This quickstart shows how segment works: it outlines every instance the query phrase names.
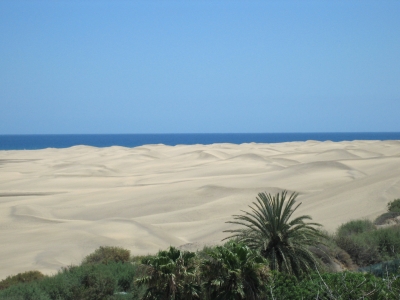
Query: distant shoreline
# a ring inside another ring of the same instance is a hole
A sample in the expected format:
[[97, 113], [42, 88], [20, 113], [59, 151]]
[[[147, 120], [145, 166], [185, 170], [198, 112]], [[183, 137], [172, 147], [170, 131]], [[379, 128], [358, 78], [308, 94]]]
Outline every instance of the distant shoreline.
[[113, 146], [134, 147], [152, 144], [162, 144], [172, 146], [183, 144], [188, 145], [201, 144], [205, 145], [219, 143], [243, 144], [244, 143], [267, 143], [300, 142], [309, 140], [322, 141], [331, 141], [335, 142], [361, 140], [400, 140], [400, 132], [330, 132], [326, 133], [320, 132], [312, 133], [196, 133], [188, 134], [184, 133], [166, 134], [48, 134], [26, 135], [0, 135], [0, 150], [31, 150], [51, 148], [68, 148], [74, 146], [83, 145], [103, 148]]

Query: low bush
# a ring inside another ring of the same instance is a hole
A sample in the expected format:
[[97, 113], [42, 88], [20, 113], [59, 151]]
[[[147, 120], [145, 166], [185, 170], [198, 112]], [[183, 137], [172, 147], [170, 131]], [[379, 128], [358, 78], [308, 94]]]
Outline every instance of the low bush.
[[339, 300], [356, 299], [397, 299], [400, 291], [400, 279], [394, 276], [384, 280], [367, 273], [344, 272], [338, 273], [314, 273], [299, 280], [292, 276], [286, 274], [273, 272], [267, 285], [267, 292], [261, 299], [271, 299], [278, 300], [289, 299], [293, 300], [314, 299], [335, 299]]
[[337, 245], [334, 235], [324, 232], [325, 238], [317, 247], [311, 247], [310, 250], [321, 262], [321, 264], [327, 272], [338, 272], [337, 263], [342, 268], [349, 270], [355, 270], [358, 268], [348, 253]]
[[115, 277], [113, 277], [111, 272], [107, 269], [105, 270], [93, 268], [84, 274], [80, 282], [82, 287], [81, 291], [80, 299], [104, 299], [109, 296], [112, 296], [117, 286], [117, 281]]
[[125, 263], [130, 261], [130, 252], [129, 250], [118, 247], [103, 247], [103, 246], [95, 250], [95, 252], [86, 256], [82, 263], [83, 264], [107, 264], [111, 262], [116, 262]]
[[351, 258], [354, 263], [361, 267], [377, 263], [382, 261], [382, 259], [378, 249], [377, 245], [373, 244], [369, 244], [366, 240], [364, 236], [337, 236], [336, 241], [337, 245], [350, 255]]
[[387, 204], [387, 212], [383, 214], [376, 218], [376, 219], [374, 222], [375, 225], [382, 225], [387, 224], [388, 219], [389, 220], [397, 217], [400, 216], [400, 199], [395, 199]]
[[339, 247], [338, 247], [334, 249], [333, 256], [334, 257], [348, 270], [354, 270], [358, 267], [357, 266], [353, 261], [351, 257], [346, 251]]
[[400, 252], [400, 225], [383, 228], [370, 232], [365, 238], [369, 244], [375, 244], [382, 258], [382, 261], [395, 258], [399, 256]]
[[132, 284], [138, 273], [138, 266], [130, 263], [112, 263], [106, 264], [91, 264], [64, 268], [55, 276], [43, 278], [42, 280], [33, 282], [26, 284], [20, 284], [12, 286], [0, 292], [0, 299], [32, 299], [37, 300], [61, 299], [65, 300], [86, 299], [140, 299], [143, 295], [145, 288], [141, 288]]
[[400, 212], [389, 212], [385, 213], [376, 218], [374, 222], [375, 225], [383, 225], [387, 223], [387, 220], [389, 220], [397, 217], [400, 216]]
[[400, 199], [394, 199], [393, 201], [389, 202], [387, 206], [388, 212], [400, 212]]
[[376, 229], [375, 227], [371, 227], [371, 222], [363, 220], [359, 220], [343, 224], [339, 229], [335, 238], [335, 241], [337, 245], [348, 253], [353, 261], [359, 266], [362, 267], [378, 263], [396, 258], [400, 256], [400, 227], [399, 225]]
[[332, 261], [331, 251], [327, 246], [320, 244], [318, 245], [312, 246], [309, 248], [310, 250], [316, 258], [320, 260], [322, 264], [330, 264]]
[[375, 228], [374, 224], [369, 220], [353, 220], [348, 222], [341, 225], [337, 230], [337, 235], [340, 236], [346, 236], [358, 234], [374, 230]]
[[16, 275], [7, 277], [7, 278], [1, 281], [0, 282], [0, 290], [3, 290], [13, 285], [15, 285], [21, 283], [26, 283], [43, 279], [46, 276], [41, 273], [42, 272], [36, 271], [26, 271], [28, 272], [19, 273]]

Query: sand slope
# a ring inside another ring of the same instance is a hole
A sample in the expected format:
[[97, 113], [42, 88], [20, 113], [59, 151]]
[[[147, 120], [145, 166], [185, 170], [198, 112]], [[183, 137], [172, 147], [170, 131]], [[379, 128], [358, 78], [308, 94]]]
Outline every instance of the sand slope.
[[297, 212], [311, 215], [315, 221], [322, 223], [326, 229], [332, 231], [343, 222], [356, 218], [373, 218], [383, 212], [387, 202], [400, 197], [400, 141], [381, 141], [327, 142], [308, 141], [276, 144], [224, 144], [180, 146], [150, 145], [133, 148], [114, 147], [102, 148], [79, 146], [66, 149], [50, 149], [31, 151], [0, 151], [0, 279], [12, 274], [33, 269], [37, 269], [46, 273], [54, 273], [62, 266], [80, 263], [83, 257], [102, 245], [115, 245], [130, 249], [133, 254], [147, 254], [172, 245], [192, 249], [208, 243], [217, 243], [226, 236], [222, 231], [231, 227], [226, 222], [254, 201], [258, 192], [266, 191], [275, 193], [283, 189], [300, 192], [299, 200], [303, 203]]

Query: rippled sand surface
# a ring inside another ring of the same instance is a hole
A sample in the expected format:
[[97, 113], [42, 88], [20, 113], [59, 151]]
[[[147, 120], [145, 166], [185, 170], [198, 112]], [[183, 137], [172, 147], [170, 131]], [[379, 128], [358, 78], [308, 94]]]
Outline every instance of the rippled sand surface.
[[275, 144], [244, 144], [182, 145], [178, 146], [150, 145], [133, 148], [114, 147], [100, 148], [81, 146], [64, 149], [49, 149], [29, 151], [0, 151], [0, 279], [19, 272], [36, 269], [49, 274], [54, 273], [62, 266], [80, 263], [83, 258], [101, 245], [123, 246], [135, 254], [153, 253], [170, 245], [179, 246], [193, 250], [206, 244], [217, 244], [227, 235], [222, 232], [232, 226], [225, 223], [254, 201], [258, 193], [263, 191], [275, 193], [283, 189], [300, 192], [298, 199], [302, 203], [297, 213], [311, 215], [314, 221], [322, 223], [327, 230], [332, 231], [342, 223], [355, 218], [373, 218], [385, 211], [387, 202], [400, 197], [400, 141], [378, 141], [326, 142], [307, 141]]

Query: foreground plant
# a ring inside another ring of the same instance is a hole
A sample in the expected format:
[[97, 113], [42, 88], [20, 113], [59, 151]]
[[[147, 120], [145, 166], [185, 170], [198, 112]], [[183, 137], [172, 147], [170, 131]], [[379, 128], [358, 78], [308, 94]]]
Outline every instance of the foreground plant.
[[142, 263], [144, 267], [144, 271], [146, 275], [140, 278], [135, 281], [138, 286], [147, 286], [147, 289], [143, 299], [156, 299], [160, 300], [179, 299], [200, 299], [200, 286], [197, 282], [197, 276], [194, 261], [195, 253], [186, 251], [181, 251], [171, 246], [168, 251], [160, 251], [156, 256], [145, 259]]
[[309, 272], [318, 265], [313, 255], [309, 250], [309, 246], [315, 246], [320, 243], [324, 235], [316, 228], [322, 225], [315, 223], [308, 223], [307, 220], [311, 220], [311, 217], [307, 215], [300, 216], [291, 220], [292, 215], [301, 203], [295, 205], [296, 201], [297, 193], [292, 193], [286, 202], [287, 191], [283, 191], [274, 195], [263, 193], [258, 193], [257, 202], [253, 202], [254, 207], [250, 206], [251, 212], [243, 211], [244, 215], [234, 215], [235, 221], [230, 221], [226, 223], [239, 224], [242, 228], [224, 231], [234, 234], [227, 238], [236, 238], [247, 245], [252, 249], [259, 251], [261, 255], [269, 261], [269, 266], [271, 270], [275, 270], [298, 276], [305, 272]]
[[201, 270], [203, 282], [203, 286], [208, 299], [252, 299], [250, 300], [261, 299], [260, 295], [262, 291], [264, 282], [267, 276], [266, 260], [255, 251], [242, 244], [236, 243], [231, 241], [224, 246], [218, 246], [212, 249], [207, 252], [208, 258], [203, 261], [201, 265]]
[[389, 275], [384, 278], [379, 278], [367, 273], [354, 272], [344, 271], [346, 272], [328, 273], [321, 274], [317, 272], [312, 273], [299, 279], [291, 275], [277, 272], [272, 272], [267, 285], [267, 292], [263, 299], [270, 300], [302, 300], [306, 299], [325, 300], [340, 300], [359, 299], [390, 300], [399, 299], [400, 285], [400, 278], [395, 275]]

